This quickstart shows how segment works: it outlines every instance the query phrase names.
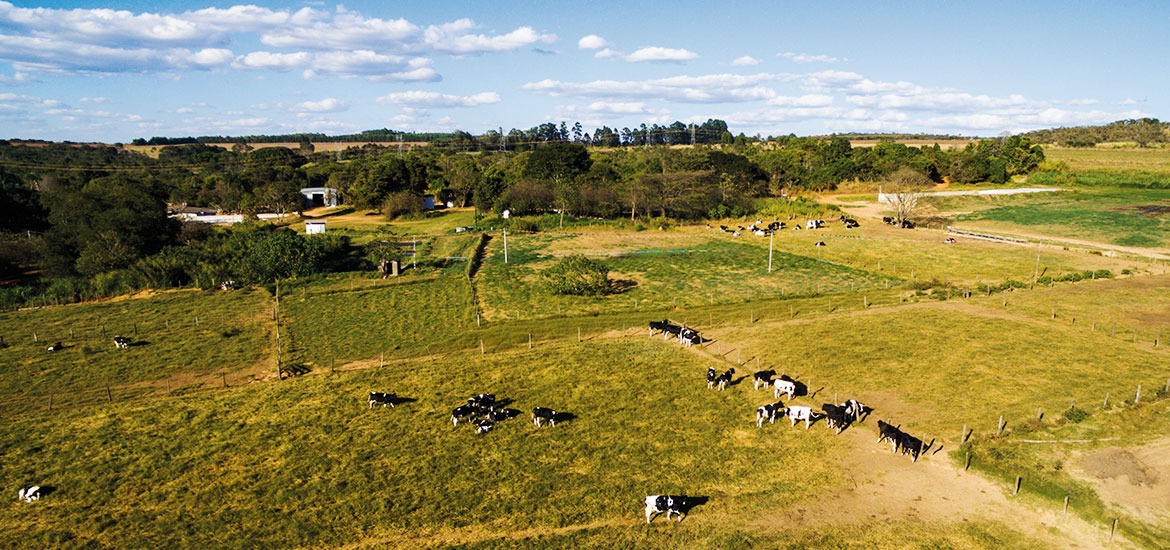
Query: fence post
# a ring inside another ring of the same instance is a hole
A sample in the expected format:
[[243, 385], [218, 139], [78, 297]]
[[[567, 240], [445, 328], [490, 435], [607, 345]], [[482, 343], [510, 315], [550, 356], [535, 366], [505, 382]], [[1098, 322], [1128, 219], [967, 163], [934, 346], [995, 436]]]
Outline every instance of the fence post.
[[528, 335], [528, 349], [532, 349], [532, 342], [533, 338], [531, 332], [529, 332]]
[[1003, 430], [1004, 428], [1004, 424], [1003, 417], [1002, 414], [999, 418], [997, 425], [997, 435], [1002, 435]]
[[1013, 495], [1017, 495], [1019, 492], [1021, 487], [1022, 481], [1022, 476], [1016, 476], [1015, 491], [1014, 489]]
[[53, 394], [51, 394], [50, 393], [48, 410], [51, 411], [53, 406]]
[[486, 354], [484, 342], [481, 338], [479, 342], [480, 343], [481, 355], [481, 356]]
[[1067, 515], [1069, 501], [1069, 497], [1067, 494], [1064, 498], [1063, 507], [1063, 513]]
[[1141, 385], [1139, 384], [1137, 388], [1137, 391], [1135, 397], [1135, 405], [1139, 403], [1140, 399], [1141, 391]]
[[1107, 408], [1108, 406], [1109, 397], [1109, 393], [1107, 392], [1104, 399], [1103, 408]]
[[966, 455], [965, 465], [964, 467], [964, 471], [968, 470], [972, 460], [972, 455], [968, 452]]
[[965, 443], [967, 439], [967, 425], [965, 424], [964, 423], [961, 434], [960, 443]]
[[106, 389], [108, 402], [112, 403], [112, 395], [110, 387], [107, 384]]
[[1043, 417], [1043, 412], [1042, 407], [1038, 407], [1037, 417], [1037, 421], [1041, 421]]
[[1110, 532], [1109, 541], [1112, 542], [1114, 537], [1114, 533], [1115, 533], [1118, 522], [1118, 518], [1114, 518], [1112, 524], [1112, 526]]
[[222, 383], [224, 388], [228, 387], [227, 383], [226, 382], [226, 373], [221, 373], [221, 377]]

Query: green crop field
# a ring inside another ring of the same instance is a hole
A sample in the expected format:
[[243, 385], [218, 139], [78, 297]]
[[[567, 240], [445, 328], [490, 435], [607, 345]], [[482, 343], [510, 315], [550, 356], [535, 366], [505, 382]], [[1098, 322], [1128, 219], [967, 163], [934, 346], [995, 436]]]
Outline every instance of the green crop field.
[[1051, 161], [1063, 162], [1074, 170], [1137, 170], [1170, 173], [1170, 148], [1137, 148], [1133, 147], [1119, 148], [1096, 147], [1092, 148], [1066, 148], [1049, 146], [1044, 148], [1046, 158]]
[[[353, 271], [284, 282], [277, 288], [224, 292], [172, 291], [111, 301], [0, 313], [0, 488], [11, 492], [35, 482], [53, 489], [38, 502], [0, 504], [0, 546], [58, 547], [729, 548], [951, 548], [1104, 546], [1114, 517], [1118, 546], [1157, 547], [1170, 533], [1163, 517], [1138, 505], [1146, 494], [1085, 472], [1081, 464], [1095, 453], [1133, 452], [1136, 460], [1153, 461], [1170, 436], [1170, 402], [1161, 390], [1170, 376], [1163, 331], [1170, 329], [1170, 274], [1138, 250], [1112, 256], [1092, 247], [1049, 243], [1047, 239], [1165, 243], [1165, 228], [1131, 220], [1131, 207], [1170, 199], [1160, 192], [1099, 190], [1032, 196], [943, 199], [937, 209], [963, 213], [972, 226], [1037, 233], [1045, 246], [963, 239], [948, 245], [942, 229], [897, 230], [866, 217], [859, 230], [782, 231], [773, 241], [773, 273], [767, 273], [769, 239], [694, 225], [640, 231], [618, 225], [509, 233], [506, 264], [502, 233], [490, 232], [481, 264], [474, 253], [481, 234], [453, 232], [474, 220], [466, 210], [394, 225], [398, 234], [423, 234], [401, 277], [384, 280]], [[808, 430], [781, 422], [756, 429], [753, 410], [775, 399], [752, 387], [751, 373], [759, 368], [789, 374], [809, 387], [794, 403], [812, 406], [856, 397], [874, 409], [869, 417], [836, 436], [820, 419]], [[604, 297], [551, 296], [540, 281], [540, 271], [571, 253], [603, 260], [621, 291]], [[451, 409], [480, 392], [492, 392], [521, 414], [482, 435], [450, 421]], [[650, 493], [682, 493], [705, 498], [682, 523], [643, 520], [642, 499]], [[876, 442], [876, 419], [887, 419], [932, 445], [916, 464]], [[666, 318], [698, 328], [707, 340], [690, 349], [647, 333], [646, 321]], [[528, 417], [534, 405], [569, 413], [556, 427], [535, 428]], [[720, 393], [704, 384], [706, 368], [736, 368], [733, 385]], [[371, 237], [378, 224], [359, 216], [337, 224], [357, 240]], [[395, 408], [367, 407], [368, 391], [393, 391], [405, 400]], [[140, 345], [114, 350], [113, 334], [133, 336]], [[1068, 514], [1055, 521], [1065, 495], [1072, 495]], [[1087, 412], [1085, 418], [1067, 418], [1070, 403]], [[1016, 475], [1026, 480], [1019, 495], [1011, 496]]]

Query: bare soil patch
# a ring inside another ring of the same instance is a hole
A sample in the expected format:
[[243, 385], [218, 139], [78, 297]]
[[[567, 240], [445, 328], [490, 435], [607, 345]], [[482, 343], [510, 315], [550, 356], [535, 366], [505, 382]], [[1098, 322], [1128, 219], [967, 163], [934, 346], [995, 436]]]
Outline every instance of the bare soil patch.
[[1102, 500], [1112, 505], [1129, 511], [1135, 515], [1153, 523], [1170, 521], [1170, 480], [1167, 475], [1170, 470], [1170, 437], [1145, 446], [1130, 449], [1111, 447], [1087, 452], [1076, 461], [1071, 473], [1091, 483]]

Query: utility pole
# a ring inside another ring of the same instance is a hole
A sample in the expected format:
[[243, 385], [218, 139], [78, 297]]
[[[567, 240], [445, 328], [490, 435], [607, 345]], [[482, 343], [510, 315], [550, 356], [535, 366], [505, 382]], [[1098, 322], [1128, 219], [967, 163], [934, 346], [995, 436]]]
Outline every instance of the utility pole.
[[504, 263], [507, 264], [508, 262], [508, 252], [507, 245], [506, 228], [504, 228], [503, 231], [504, 258]]
[[696, 129], [697, 129], [696, 125], [692, 123], [691, 126], [691, 144], [693, 147], [696, 143]]

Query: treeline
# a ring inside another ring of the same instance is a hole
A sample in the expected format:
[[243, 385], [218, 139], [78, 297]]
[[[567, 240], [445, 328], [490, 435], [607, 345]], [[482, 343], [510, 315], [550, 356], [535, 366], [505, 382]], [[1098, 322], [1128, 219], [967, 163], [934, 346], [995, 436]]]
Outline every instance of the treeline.
[[1141, 147], [1147, 147], [1156, 144], [1170, 143], [1170, 123], [1162, 122], [1155, 118], [1144, 118], [1117, 121], [1106, 125], [1059, 128], [1034, 131], [1022, 134], [1037, 143], [1058, 145], [1070, 147], [1091, 147], [1104, 143], [1133, 143]]
[[[287, 271], [265, 271], [245, 261], [251, 250], [281, 250], [263, 257], [271, 261], [311, 245], [301, 236], [256, 248], [268, 236], [211, 229], [199, 223], [179, 224], [168, 212], [186, 206], [249, 215], [265, 212], [290, 213], [303, 209], [302, 187], [334, 187], [344, 204], [393, 217], [420, 213], [423, 194], [486, 214], [508, 209], [516, 216], [558, 213], [563, 217], [711, 219], [752, 214], [756, 198], [834, 189], [840, 182], [904, 180], [917, 182], [1000, 182], [1032, 170], [1043, 160], [1043, 152], [1024, 137], [974, 141], [958, 151], [881, 141], [871, 147], [852, 147], [848, 139], [784, 137], [761, 141], [733, 138], [719, 145], [604, 147], [566, 137], [559, 125], [535, 145], [501, 151], [484, 147], [470, 152], [449, 146], [406, 149], [370, 144], [333, 152], [316, 152], [303, 148], [269, 147], [247, 151], [193, 143], [163, 146], [155, 159], [126, 149], [53, 144], [42, 146], [0, 144], [0, 275], [12, 276], [35, 266], [44, 277], [39, 288], [75, 288], [68, 296], [88, 297], [71, 285], [81, 285], [98, 294], [126, 288], [217, 284], [223, 278], [258, 282]], [[325, 258], [361, 255], [344, 243], [324, 242]], [[668, 132], [656, 137], [651, 126], [647, 140], [683, 139]], [[337, 263], [307, 261], [311, 272]], [[82, 283], [59, 283], [56, 279], [71, 279]]]

